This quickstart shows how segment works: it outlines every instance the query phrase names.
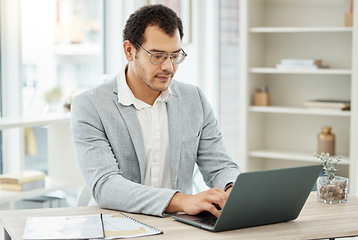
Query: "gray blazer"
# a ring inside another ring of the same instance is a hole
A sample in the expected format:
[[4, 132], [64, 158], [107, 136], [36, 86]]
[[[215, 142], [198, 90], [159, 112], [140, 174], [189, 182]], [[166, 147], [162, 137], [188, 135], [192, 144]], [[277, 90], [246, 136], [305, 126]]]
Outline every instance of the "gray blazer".
[[192, 173], [196, 162], [208, 187], [217, 187], [223, 189], [227, 183], [235, 181], [240, 171], [238, 167], [230, 158], [222, 143], [222, 137], [218, 127], [218, 123], [208, 102], [199, 88], [173, 80], [171, 86], [173, 96], [167, 103], [168, 119], [169, 125], [170, 167], [173, 189], [162, 189], [143, 185], [145, 166], [145, 153], [141, 131], [134, 106], [123, 106], [118, 101], [117, 79], [113, 80], [78, 95], [74, 98], [71, 108], [71, 128], [77, 157], [81, 171], [93, 197], [100, 207], [132, 212], [163, 216], [166, 208], [174, 194], [178, 191], [187, 194], [192, 194]]

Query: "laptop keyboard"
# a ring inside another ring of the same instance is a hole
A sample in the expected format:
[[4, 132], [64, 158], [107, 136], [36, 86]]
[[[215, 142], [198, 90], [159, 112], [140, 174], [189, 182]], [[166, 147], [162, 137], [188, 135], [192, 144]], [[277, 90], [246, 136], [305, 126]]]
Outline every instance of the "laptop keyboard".
[[195, 222], [197, 222], [201, 224], [209, 225], [210, 226], [214, 226], [217, 220], [217, 218], [215, 217], [208, 217], [210, 218], [195, 219]]

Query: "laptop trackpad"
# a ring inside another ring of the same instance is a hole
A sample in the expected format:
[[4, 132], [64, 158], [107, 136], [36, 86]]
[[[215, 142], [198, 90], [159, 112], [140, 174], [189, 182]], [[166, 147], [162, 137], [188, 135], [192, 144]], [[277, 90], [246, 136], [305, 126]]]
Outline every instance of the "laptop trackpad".
[[214, 215], [209, 212], [204, 211], [197, 215], [196, 214], [196, 219], [193, 221], [199, 222], [197, 223], [208, 225], [214, 227], [215, 224], [218, 218], [214, 216]]
[[175, 219], [183, 221], [187, 223], [191, 223], [190, 222], [195, 225], [199, 225], [205, 228], [213, 228], [218, 218], [216, 217], [212, 214], [209, 212], [205, 211], [196, 215], [180, 214], [173, 216]]

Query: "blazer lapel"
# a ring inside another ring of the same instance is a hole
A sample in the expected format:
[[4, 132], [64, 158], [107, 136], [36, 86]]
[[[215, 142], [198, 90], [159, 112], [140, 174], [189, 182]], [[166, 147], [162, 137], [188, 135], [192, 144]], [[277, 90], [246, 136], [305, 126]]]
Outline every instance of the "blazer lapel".
[[173, 189], [177, 189], [177, 181], [178, 177], [179, 165], [181, 146], [181, 131], [182, 127], [181, 124], [180, 103], [178, 98], [174, 92], [173, 93], [172, 97], [167, 103], [168, 118], [169, 134], [169, 154], [171, 171], [172, 185]]
[[145, 165], [145, 152], [142, 133], [141, 130], [137, 116], [135, 108], [131, 105], [129, 106], [125, 106], [121, 104], [118, 102], [117, 87], [117, 83], [115, 80], [114, 84], [114, 88], [113, 90], [115, 94], [115, 98], [113, 100], [114, 104], [116, 105], [119, 112], [126, 125], [130, 135], [135, 151], [135, 153], [137, 156], [138, 161], [140, 170], [141, 177], [141, 181], [142, 185], [144, 181]]

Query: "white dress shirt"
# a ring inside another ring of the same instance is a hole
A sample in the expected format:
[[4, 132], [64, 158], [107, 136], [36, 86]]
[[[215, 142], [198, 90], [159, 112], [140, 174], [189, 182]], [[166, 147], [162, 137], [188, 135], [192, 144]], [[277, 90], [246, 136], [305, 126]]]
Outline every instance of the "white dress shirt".
[[143, 137], [145, 152], [145, 159], [146, 157], [144, 184], [150, 186], [162, 188], [172, 188], [170, 168], [169, 157], [169, 140], [168, 117], [166, 105], [172, 95], [170, 88], [164, 91], [162, 91], [152, 106], [136, 98], [135, 98], [126, 81], [125, 72], [119, 74], [117, 78], [118, 84], [118, 101], [123, 105], [128, 106], [133, 105], [136, 110]]

